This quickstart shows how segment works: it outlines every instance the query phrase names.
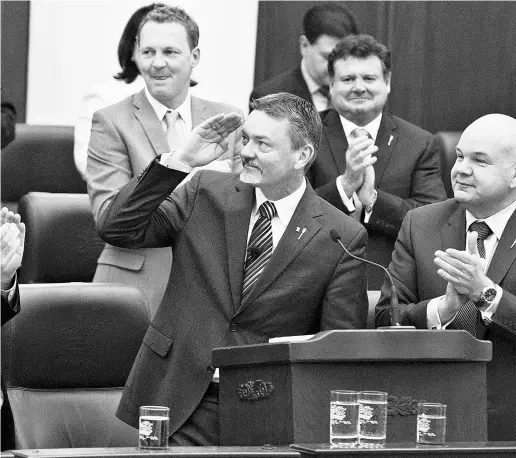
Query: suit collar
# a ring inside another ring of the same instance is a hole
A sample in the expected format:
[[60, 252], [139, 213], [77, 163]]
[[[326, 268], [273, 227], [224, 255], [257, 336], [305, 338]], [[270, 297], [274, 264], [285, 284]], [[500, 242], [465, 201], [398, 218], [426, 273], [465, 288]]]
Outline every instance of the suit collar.
[[342, 126], [338, 112], [334, 108], [321, 113], [324, 134], [325, 134], [329, 145], [331, 154], [336, 166], [339, 176], [346, 170], [346, 162], [345, 153], [348, 147], [347, 139]]
[[301, 67], [300, 65], [294, 69], [293, 74], [294, 80], [294, 84], [289, 92], [291, 92], [296, 95], [308, 101], [312, 102], [312, 98], [306, 82], [302, 74]]
[[493, 256], [486, 275], [496, 284], [499, 284], [508, 271], [510, 267], [516, 260], [516, 245], [515, 241], [516, 235], [516, 210], [509, 219]]
[[445, 250], [448, 248], [453, 248], [459, 250], [464, 250], [466, 242], [466, 231], [465, 210], [457, 202], [453, 201], [450, 208], [450, 215], [446, 222], [442, 227], [441, 236], [442, 244], [441, 248]]
[[378, 160], [373, 166], [375, 171], [375, 186], [377, 188], [387, 167], [389, 161], [398, 144], [397, 126], [395, 120], [384, 111], [375, 144], [378, 148], [377, 156]]
[[[323, 214], [319, 198], [313, 190], [309, 183], [307, 183], [307, 188], [296, 209], [284, 233], [265, 268], [261, 275], [246, 298], [245, 302], [241, 303], [237, 313], [246, 308], [268, 288], [277, 278], [295, 259], [321, 228], [321, 224], [317, 221], [317, 217]], [[241, 280], [238, 286], [241, 294]], [[241, 264], [240, 269], [243, 270]]]
[[140, 123], [142, 127], [157, 155], [168, 153], [170, 149], [168, 143], [165, 132], [163, 130], [161, 121], [157, 116], [155, 111], [145, 95], [145, 91], [143, 90], [134, 95], [133, 104], [135, 108], [134, 114]]

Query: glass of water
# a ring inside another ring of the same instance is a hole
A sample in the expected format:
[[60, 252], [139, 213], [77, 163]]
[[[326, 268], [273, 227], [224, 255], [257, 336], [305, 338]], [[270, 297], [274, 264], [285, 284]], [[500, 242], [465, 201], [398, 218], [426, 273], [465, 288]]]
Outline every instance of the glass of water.
[[359, 442], [360, 446], [371, 447], [383, 447], [386, 442], [387, 418], [387, 407], [388, 395], [386, 392], [372, 391], [360, 391], [358, 397], [359, 407], [360, 429]]
[[331, 390], [330, 415], [330, 444], [345, 447], [353, 447], [358, 443], [359, 431], [359, 416], [358, 393], [354, 391], [340, 390]]
[[446, 426], [446, 404], [436, 403], [422, 402], [417, 405], [417, 442], [422, 444], [439, 445], [445, 444]]
[[168, 449], [169, 422], [169, 408], [161, 406], [140, 406], [139, 429], [139, 447], [143, 449]]

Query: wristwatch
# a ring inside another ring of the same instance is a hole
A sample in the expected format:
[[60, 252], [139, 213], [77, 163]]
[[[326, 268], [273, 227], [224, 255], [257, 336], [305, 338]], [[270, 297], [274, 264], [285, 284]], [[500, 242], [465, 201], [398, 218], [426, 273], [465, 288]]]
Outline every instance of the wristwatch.
[[494, 284], [487, 286], [483, 288], [480, 294], [480, 298], [476, 301], [474, 301], [474, 305], [478, 308], [488, 307], [492, 304], [497, 294], [497, 290]]

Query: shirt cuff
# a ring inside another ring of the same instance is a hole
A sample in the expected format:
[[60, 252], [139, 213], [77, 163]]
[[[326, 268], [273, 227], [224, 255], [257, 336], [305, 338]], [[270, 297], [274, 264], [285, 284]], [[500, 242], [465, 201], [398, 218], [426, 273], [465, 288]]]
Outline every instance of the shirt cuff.
[[344, 205], [349, 212], [353, 212], [356, 208], [353, 202], [353, 197], [357, 195], [354, 192], [352, 198], [349, 198], [346, 194], [344, 190], [339, 176], [336, 180], [336, 186], [342, 201]]
[[7, 300], [9, 304], [10, 303], [14, 295], [17, 283], [17, 274], [16, 272], [13, 278], [13, 282], [11, 288], [10, 288], [6, 290], [0, 290], [1, 292], [1, 297], [5, 300]]
[[169, 168], [180, 171], [186, 173], [190, 173], [193, 169], [193, 168], [176, 159], [174, 155], [176, 151], [174, 151], [167, 153], [162, 154], [160, 158], [160, 164]]
[[430, 300], [427, 306], [427, 325], [428, 329], [436, 330], [440, 330], [445, 329], [448, 324], [442, 325], [439, 314], [438, 307], [440, 301], [444, 300], [446, 296], [441, 296]]
[[503, 293], [503, 289], [499, 285], [495, 285], [495, 289], [498, 291], [492, 303], [487, 307], [483, 308], [479, 308], [483, 320], [486, 325], [490, 324], [492, 321], [492, 316], [496, 311], [502, 297]]

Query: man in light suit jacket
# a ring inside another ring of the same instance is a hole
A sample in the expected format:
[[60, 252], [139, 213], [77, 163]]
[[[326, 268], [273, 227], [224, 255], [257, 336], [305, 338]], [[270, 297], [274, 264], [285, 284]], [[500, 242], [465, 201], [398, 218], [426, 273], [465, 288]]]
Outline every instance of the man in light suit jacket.
[[[369, 235], [367, 255], [370, 260], [385, 266], [389, 263], [395, 240], [404, 217], [409, 209], [446, 199], [440, 172], [440, 152], [436, 145], [435, 137], [428, 132], [400, 118], [383, 112], [390, 90], [391, 64], [390, 53], [386, 47], [367, 34], [345, 37], [330, 54], [328, 68], [331, 79], [330, 89], [335, 109], [321, 113], [323, 125], [323, 137], [320, 152], [308, 174], [310, 180], [317, 193], [323, 198], [365, 225]], [[378, 268], [367, 266], [368, 289], [379, 289], [383, 282], [383, 271]]]
[[[145, 89], [116, 104], [94, 113], [86, 171], [89, 194], [94, 218], [98, 220], [120, 188], [143, 171], [144, 167], [154, 158], [173, 149], [176, 139], [184, 137], [194, 127], [215, 114], [235, 111], [230, 105], [207, 101], [190, 95], [189, 89], [191, 72], [198, 62], [200, 54], [198, 46], [199, 32], [196, 22], [181, 9], [164, 6], [156, 6], [143, 19], [138, 33], [134, 59], [146, 85]], [[99, 259], [94, 281], [127, 283], [139, 286], [146, 295], [153, 316], [163, 296], [172, 262], [171, 248], [128, 250], [106, 245]], [[239, 167], [238, 153], [240, 140], [239, 132], [231, 134], [229, 148], [226, 154], [213, 166], [229, 172], [235, 167]], [[165, 117], [168, 110], [174, 110], [179, 116], [169, 128]]]
[[221, 152], [218, 145], [213, 153], [205, 144], [198, 154], [192, 145], [218, 141], [225, 117], [213, 118], [197, 127], [190, 147], [171, 157], [153, 161], [142, 175], [124, 187], [103, 214], [98, 225], [99, 235], [109, 243], [127, 248], [173, 246], [174, 264], [163, 300], [146, 335], [128, 380], [117, 414], [120, 419], [137, 427], [139, 405], [161, 405], [170, 407], [170, 443], [177, 445], [219, 445], [217, 377], [211, 364], [211, 352], [214, 347], [262, 343], [275, 336], [309, 334], [328, 329], [365, 329], [368, 309], [364, 266], [340, 250], [330, 237], [330, 230], [335, 229], [349, 250], [359, 256], [365, 252], [366, 232], [362, 226], [317, 196], [305, 179], [304, 172], [314, 158], [320, 139], [320, 119], [312, 104], [294, 95], [283, 93], [258, 99], [243, 128], [242, 171], [240, 177], [211, 171], [200, 171], [184, 187], [176, 188], [190, 168], [208, 162]]
[[[490, 340], [493, 345], [493, 359], [487, 364], [488, 424], [488, 439], [492, 441], [515, 440], [516, 434], [516, 287], [516, 119], [503, 115], [494, 114], [484, 116], [471, 124], [464, 132], [457, 146], [457, 160], [451, 172], [454, 199], [412, 210], [406, 216], [398, 238], [389, 268], [398, 289], [400, 324], [431, 329], [468, 329], [479, 339]], [[387, 281], [383, 286], [376, 314], [376, 325], [391, 325], [390, 286]]]
[[282, 92], [291, 93], [313, 103], [318, 111], [329, 109], [329, 79], [327, 67], [328, 56], [338, 41], [347, 35], [359, 33], [356, 19], [350, 10], [342, 4], [336, 3], [324, 3], [310, 8], [305, 14], [303, 22], [304, 33], [299, 39], [300, 53], [302, 57], [300, 65], [273, 77], [255, 87], [250, 96], [251, 101], [262, 96]]

